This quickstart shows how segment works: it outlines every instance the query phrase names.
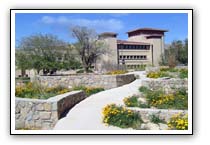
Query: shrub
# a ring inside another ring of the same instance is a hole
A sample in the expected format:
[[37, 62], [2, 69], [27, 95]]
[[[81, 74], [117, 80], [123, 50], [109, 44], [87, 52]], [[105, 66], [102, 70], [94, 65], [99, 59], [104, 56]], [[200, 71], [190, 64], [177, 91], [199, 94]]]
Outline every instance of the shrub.
[[116, 126], [122, 128], [130, 128], [137, 129], [140, 125], [142, 122], [142, 121], [138, 113], [136, 113], [133, 111], [125, 108], [121, 106], [118, 106], [114, 104], [111, 104], [104, 107], [102, 112], [103, 114], [103, 122], [107, 124], [107, 125], [111, 125]]
[[160, 117], [154, 114], [153, 113], [150, 117], [150, 120], [151, 122], [156, 124], [161, 123], [167, 123], [165, 121], [159, 118]]
[[97, 94], [96, 93], [106, 90], [104, 88], [96, 87], [87, 87], [85, 90], [86, 94], [89, 96], [93, 94]]
[[165, 67], [164, 68], [160, 68], [160, 71], [165, 72], [178, 72], [180, 70], [175, 68], [170, 68], [166, 67], [168, 68]]
[[143, 103], [140, 101], [139, 101], [137, 96], [130, 96], [132, 97], [127, 97], [123, 99], [124, 104], [128, 107], [136, 107], [145, 108], [149, 108], [151, 107], [147, 104]]
[[124, 70], [123, 70], [115, 70], [108, 72], [107, 75], [113, 75], [124, 74], [128, 72]]
[[130, 96], [132, 97], [127, 97], [123, 99], [124, 104], [128, 107], [138, 107], [139, 106], [138, 97], [136, 96]]
[[70, 91], [70, 90], [64, 87], [60, 86], [56, 87], [46, 88], [37, 83], [32, 83], [30, 82], [23, 86], [17, 86], [15, 89], [15, 96], [18, 97], [25, 98], [42, 99], [47, 99], [56, 95], [65, 93]]
[[147, 77], [151, 78], [155, 78], [168, 77], [173, 77], [166, 72], [162, 71], [157, 71], [159, 72], [149, 72], [147, 75]]
[[148, 104], [150, 106], [156, 107], [160, 109], [188, 109], [188, 95], [186, 91], [186, 89], [179, 89], [174, 92], [175, 93], [166, 94], [164, 91], [160, 90], [148, 90], [145, 92], [144, 93], [145, 96]]
[[169, 129], [176, 130], [187, 130], [188, 128], [188, 117], [187, 113], [186, 115], [181, 114], [177, 114], [173, 116], [167, 124], [169, 128]]
[[142, 65], [144, 64], [140, 65], [136, 68], [135, 67], [135, 71], [144, 71], [146, 67], [146, 65]]
[[178, 72], [180, 72], [179, 76], [181, 79], [188, 78], [188, 69], [180, 69], [180, 71]]
[[[81, 69], [77, 71], [75, 72], [77, 73], [82, 73], [86, 72], [82, 69]], [[93, 71], [92, 70], [88, 70], [87, 74], [88, 73], [93, 73]]]
[[97, 93], [106, 90], [104, 88], [100, 87], [89, 87], [81, 86], [77, 86], [72, 89], [74, 90], [81, 90], [86, 91], [84, 92], [88, 95], [87, 96], [93, 95], [91, 94], [96, 94]]
[[145, 93], [150, 90], [145, 86], [141, 86], [139, 89], [140, 92]]

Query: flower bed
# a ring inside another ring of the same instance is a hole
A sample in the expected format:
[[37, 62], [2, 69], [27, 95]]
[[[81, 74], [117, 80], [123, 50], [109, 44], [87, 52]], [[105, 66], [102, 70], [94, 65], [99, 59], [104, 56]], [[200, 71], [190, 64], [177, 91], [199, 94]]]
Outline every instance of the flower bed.
[[115, 70], [111, 71], [105, 74], [110, 75], [115, 75], [124, 74], [128, 72], [124, 70]]
[[131, 128], [135, 129], [139, 127], [142, 121], [140, 118], [139, 114], [131, 110], [125, 108], [125, 107], [114, 105], [116, 104], [112, 104], [105, 106], [103, 109], [103, 122], [107, 125], [111, 125], [116, 126], [122, 128]]
[[145, 97], [149, 107], [155, 107], [159, 109], [188, 109], [188, 95], [187, 90], [183, 88], [177, 89], [176, 89], [172, 92], [171, 93], [167, 93], [162, 90], [153, 90], [147, 89], [144, 87], [140, 87], [139, 91], [144, 91], [142, 92], [144, 96]]
[[182, 78], [180, 79], [188, 78], [188, 69], [182, 68], [183, 69], [171, 68], [160, 68], [160, 70], [158, 71], [152, 71], [147, 73], [147, 77], [150, 78], [156, 78], [154, 79], [159, 78], [165, 77], [174, 78]]
[[88, 96], [92, 95], [105, 90], [104, 88], [100, 87], [90, 87], [80, 86], [76, 86], [78, 87], [74, 87], [73, 90], [83, 90], [86, 94]]
[[24, 98], [41, 99], [47, 99], [54, 96], [65, 93], [71, 91], [70, 89], [60, 86], [48, 88], [44, 87], [37, 83], [32, 83], [30, 82], [25, 85], [17, 86], [16, 85], [15, 92], [15, 96], [17, 97]]
[[167, 124], [169, 128], [169, 129], [174, 130], [187, 130], [188, 128], [188, 115], [178, 114], [177, 114], [173, 116]]

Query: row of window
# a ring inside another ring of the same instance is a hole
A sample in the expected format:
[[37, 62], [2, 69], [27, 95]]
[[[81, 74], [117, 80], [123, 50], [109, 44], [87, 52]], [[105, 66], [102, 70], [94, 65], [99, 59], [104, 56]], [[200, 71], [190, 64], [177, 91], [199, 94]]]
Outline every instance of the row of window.
[[118, 49], [135, 49], [148, 50], [150, 49], [150, 46], [148, 45], [126, 45], [118, 44]]
[[124, 56], [120, 55], [119, 58], [120, 59], [131, 59], [142, 60], [146, 60], [147, 58], [147, 56], [145, 55], [122, 55]]

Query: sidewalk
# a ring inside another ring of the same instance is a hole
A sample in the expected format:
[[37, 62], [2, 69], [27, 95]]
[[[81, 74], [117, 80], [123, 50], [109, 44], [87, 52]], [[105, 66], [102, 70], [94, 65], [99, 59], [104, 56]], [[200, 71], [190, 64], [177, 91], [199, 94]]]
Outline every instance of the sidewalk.
[[[115, 88], [98, 93], [89, 97], [72, 108], [67, 115], [67, 116], [60, 120], [58, 122], [54, 128], [54, 130], [94, 130], [121, 129], [117, 127], [107, 126], [105, 126], [102, 122], [102, 108], [106, 106], [108, 104], [113, 103], [121, 105], [123, 104], [123, 98], [130, 96], [139, 92], [138, 89], [141, 85], [141, 79], [137, 79], [136, 80], [129, 84], [116, 88]], [[140, 75], [141, 78], [142, 78], [146, 77], [142, 74], [145, 72], [133, 72], [136, 74]]]

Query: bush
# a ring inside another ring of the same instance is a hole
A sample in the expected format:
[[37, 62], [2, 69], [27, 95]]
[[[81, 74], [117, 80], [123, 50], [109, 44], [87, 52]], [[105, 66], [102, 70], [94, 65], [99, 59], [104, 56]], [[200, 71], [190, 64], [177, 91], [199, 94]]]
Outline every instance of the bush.
[[104, 88], [96, 87], [87, 87], [85, 90], [86, 94], [89, 96], [93, 94], [97, 94], [96, 93], [106, 90]]
[[72, 89], [74, 90], [81, 90], [86, 91], [84, 92], [88, 95], [87, 96], [93, 95], [91, 94], [96, 94], [97, 93], [106, 90], [104, 88], [98, 87], [89, 87], [81, 86], [77, 86]]
[[180, 72], [179, 76], [181, 79], [188, 78], [188, 69], [182, 69], [178, 72]]
[[65, 93], [70, 91], [70, 90], [64, 87], [60, 86], [48, 88], [46, 88], [37, 83], [32, 83], [30, 82], [23, 86], [19, 86], [15, 88], [15, 95], [16, 97], [25, 98], [42, 99], [47, 99], [54, 96]]
[[154, 114], [150, 116], [150, 120], [151, 122], [156, 124], [160, 123], [164, 123], [165, 125], [166, 122], [158, 117], [158, 116]]
[[128, 72], [124, 70], [123, 70], [115, 70], [108, 72], [107, 75], [113, 75], [124, 74]]
[[147, 77], [151, 78], [155, 78], [168, 77], [172, 77], [172, 76], [168, 74], [169, 73], [162, 71], [158, 71], [160, 72], [149, 72], [147, 75]]
[[128, 107], [134, 107], [145, 108], [149, 108], [151, 107], [147, 104], [143, 103], [140, 101], [139, 101], [137, 96], [130, 96], [132, 97], [127, 97], [123, 99], [124, 104]]
[[[82, 73], [86, 72], [82, 69], [81, 69], [77, 71], [75, 72], [77, 73]], [[87, 74], [88, 73], [93, 73], [93, 71], [92, 70], [88, 70]]]
[[130, 128], [137, 129], [140, 125], [142, 122], [142, 121], [138, 113], [136, 113], [133, 111], [125, 108], [121, 106], [118, 106], [114, 104], [111, 104], [104, 107], [102, 112], [103, 114], [103, 122], [107, 124], [107, 125], [111, 125], [116, 126], [122, 128]]
[[188, 95], [186, 91], [186, 89], [177, 89], [176, 92], [168, 94], [161, 90], [147, 90], [149, 91], [142, 93], [145, 95], [147, 102], [149, 106], [157, 107], [159, 109], [188, 109]]
[[178, 72], [179, 70], [180, 69], [174, 68], [170, 68], [166, 67], [168, 68], [165, 67], [164, 68], [160, 68], [160, 71], [165, 72]]
[[178, 114], [177, 114], [173, 116], [167, 124], [169, 128], [169, 129], [176, 130], [187, 130], [188, 128], [188, 115]]
[[138, 107], [139, 105], [138, 98], [135, 96], [130, 96], [132, 97], [127, 97], [123, 99], [124, 104], [128, 107]]
[[141, 86], [139, 89], [140, 92], [145, 93], [150, 90], [146, 87], [145, 86]]

